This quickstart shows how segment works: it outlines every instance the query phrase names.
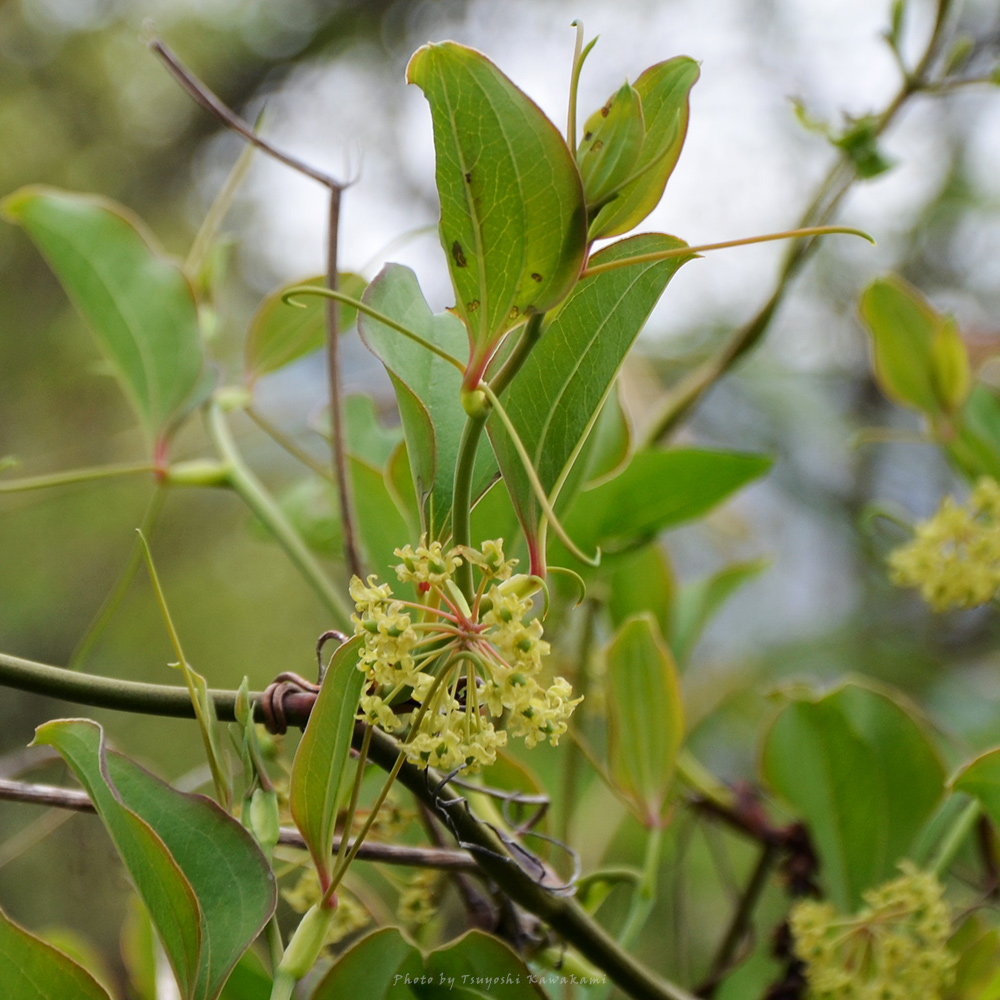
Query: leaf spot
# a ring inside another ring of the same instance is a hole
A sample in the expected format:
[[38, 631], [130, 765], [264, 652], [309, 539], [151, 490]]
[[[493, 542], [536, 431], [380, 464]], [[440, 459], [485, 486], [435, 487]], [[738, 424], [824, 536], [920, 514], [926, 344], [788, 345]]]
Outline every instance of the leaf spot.
[[517, 319], [520, 313], [519, 308], [515, 305], [510, 309], [509, 319], [513, 320]]
[[606, 105], [601, 108], [601, 113], [602, 117], [607, 118], [611, 111], [612, 103], [610, 100]]
[[543, 280], [542, 275], [537, 272], [532, 272], [530, 276], [534, 281], [539, 283]]
[[471, 313], [475, 311], [479, 308], [480, 304], [479, 300], [472, 300], [466, 304], [467, 311]]
[[593, 131], [587, 131], [583, 138], [583, 142], [588, 142], [592, 139], [593, 135]]
[[471, 172], [465, 172], [464, 176], [466, 183], [470, 183], [471, 185], [471, 179], [472, 177]]
[[451, 250], [454, 261], [457, 266], [463, 268], [467, 266], [467, 261], [460, 243], [456, 240], [453, 244]]
[[596, 152], [603, 148], [603, 141], [598, 140], [593, 143], [590, 152]]

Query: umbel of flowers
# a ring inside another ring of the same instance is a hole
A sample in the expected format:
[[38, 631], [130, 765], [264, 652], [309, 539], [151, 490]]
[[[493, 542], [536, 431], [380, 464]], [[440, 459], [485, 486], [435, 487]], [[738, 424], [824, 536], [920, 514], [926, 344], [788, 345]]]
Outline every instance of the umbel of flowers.
[[[529, 748], [548, 739], [554, 746], [567, 729], [567, 721], [582, 698], [572, 699], [571, 685], [561, 677], [545, 688], [539, 681], [543, 658], [549, 651], [539, 616], [532, 616], [534, 596], [545, 586], [538, 577], [512, 573], [517, 561], [505, 559], [501, 540], [483, 542], [480, 550], [462, 546], [444, 550], [440, 542], [423, 540], [415, 550], [409, 545], [394, 551], [402, 561], [395, 568], [400, 582], [414, 584], [419, 601], [396, 598], [390, 586], [369, 575], [366, 583], [354, 576], [349, 589], [357, 609], [352, 623], [364, 643], [358, 666], [369, 678], [360, 706], [367, 720], [387, 731], [400, 734], [409, 760], [421, 767], [474, 771], [495, 761], [497, 748], [506, 745], [507, 735], [523, 736]], [[480, 580], [470, 603], [451, 577], [464, 560], [476, 567]]]
[[943, 887], [933, 874], [920, 871], [910, 862], [900, 864], [903, 875], [864, 893], [865, 906], [854, 916], [839, 915], [831, 903], [808, 900], [797, 903], [789, 917], [796, 955], [805, 965], [811, 1000], [940, 1000], [954, 977], [955, 958], [946, 945], [951, 932], [950, 908], [943, 898]]

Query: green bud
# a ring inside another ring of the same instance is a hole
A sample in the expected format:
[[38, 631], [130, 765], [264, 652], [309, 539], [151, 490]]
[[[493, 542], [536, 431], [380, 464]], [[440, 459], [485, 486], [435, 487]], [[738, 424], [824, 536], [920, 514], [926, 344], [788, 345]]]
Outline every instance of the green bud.
[[174, 464], [168, 467], [164, 479], [166, 483], [172, 485], [217, 486], [225, 485], [228, 481], [229, 475], [229, 467], [225, 464], [214, 460], [204, 459], [198, 459]]
[[323, 907], [319, 904], [314, 904], [306, 913], [299, 924], [279, 964], [277, 973], [300, 980], [313, 968], [322, 950], [335, 914], [335, 907]]
[[280, 813], [277, 794], [274, 790], [268, 791], [258, 787], [253, 793], [250, 802], [250, 811], [251, 831], [266, 856], [270, 857], [274, 847], [277, 843], [280, 833]]
[[460, 395], [461, 404], [468, 415], [474, 418], [480, 418], [486, 415], [489, 410], [489, 403], [485, 394], [482, 390], [477, 389], [471, 390], [463, 388]]

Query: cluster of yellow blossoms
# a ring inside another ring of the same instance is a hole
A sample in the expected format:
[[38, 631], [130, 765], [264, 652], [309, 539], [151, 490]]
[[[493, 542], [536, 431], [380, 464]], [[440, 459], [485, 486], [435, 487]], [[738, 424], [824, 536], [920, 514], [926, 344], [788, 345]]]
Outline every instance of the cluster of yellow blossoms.
[[[539, 618], [527, 618], [533, 607], [532, 596], [543, 588], [540, 578], [512, 572], [517, 561], [505, 559], [501, 541], [485, 541], [480, 551], [463, 546], [444, 550], [440, 542], [423, 540], [415, 550], [408, 545], [394, 552], [403, 561], [395, 567], [400, 582], [415, 584], [420, 601], [394, 598], [391, 587], [370, 575], [366, 583], [354, 576], [349, 589], [355, 602], [354, 627], [364, 644], [358, 667], [371, 678], [360, 705], [366, 718], [386, 731], [402, 733], [408, 759], [419, 766], [474, 771], [495, 761], [497, 748], [506, 745], [507, 735], [523, 736], [529, 748], [547, 739], [556, 744], [580, 698], [572, 699], [572, 687], [561, 677], [546, 689], [538, 681], [542, 660], [549, 650]], [[470, 603], [451, 578], [464, 560], [479, 570], [479, 585]], [[492, 722], [502, 716], [506, 729], [497, 730]]]
[[956, 959], [946, 946], [951, 932], [950, 909], [942, 897], [944, 888], [932, 874], [922, 872], [906, 861], [900, 865], [903, 875], [863, 894], [866, 905], [855, 917], [839, 916], [831, 904], [808, 900], [797, 903], [788, 920], [795, 940], [795, 955], [806, 964], [810, 1000], [939, 1000], [953, 978]]
[[913, 540], [893, 551], [889, 558], [890, 578], [899, 586], [919, 588], [925, 601], [937, 611], [977, 606], [992, 601], [1000, 588], [1000, 486], [991, 478], [981, 478], [975, 488], [966, 506], [961, 506], [950, 497], [946, 498], [935, 515], [917, 526]]

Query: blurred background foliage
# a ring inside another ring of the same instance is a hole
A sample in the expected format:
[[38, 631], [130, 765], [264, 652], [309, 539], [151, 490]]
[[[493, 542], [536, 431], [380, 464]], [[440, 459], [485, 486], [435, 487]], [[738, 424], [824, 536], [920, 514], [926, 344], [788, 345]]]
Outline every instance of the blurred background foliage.
[[[585, 73], [581, 105], [597, 107], [625, 75], [682, 51], [703, 61], [687, 148], [653, 225], [697, 243], [791, 226], [837, 152], [797, 120], [787, 98], [799, 98], [810, 115], [833, 123], [877, 109], [899, 83], [881, 33], [889, 20], [889, 3], [734, 0], [568, 4], [377, 0], [9, 0], [0, 6], [0, 196], [31, 182], [96, 192], [133, 208], [171, 251], [183, 255], [240, 147], [182, 93], [143, 44], [145, 19], [224, 100], [294, 153], [358, 181], [346, 196], [342, 264], [372, 277], [383, 258], [414, 265], [436, 309], [449, 302], [436, 240], [422, 231], [436, 220], [429, 119], [401, 78], [409, 52], [429, 38], [452, 37], [485, 50], [561, 124], [574, 16], [603, 37]], [[917, 99], [879, 151], [890, 169], [857, 185], [838, 218], [875, 234], [878, 250], [829, 240], [796, 283], [763, 346], [707, 396], [679, 435], [684, 441], [773, 453], [775, 471], [706, 523], [669, 536], [676, 575], [694, 578], [734, 559], [766, 557], [772, 567], [728, 604], [692, 658], [684, 689], [696, 752], [726, 779], [752, 778], [768, 690], [792, 676], [835, 678], [857, 672], [904, 687], [928, 709], [954, 747], [984, 747], [1000, 741], [994, 609], [938, 615], [886, 582], [883, 556], [897, 538], [864, 516], [874, 501], [923, 517], [958, 483], [932, 447], [914, 442], [918, 419], [888, 404], [874, 387], [856, 305], [859, 290], [880, 272], [896, 270], [957, 317], [973, 355], [986, 357], [1000, 342], [1000, 91], [982, 87]], [[282, 669], [310, 674], [314, 639], [328, 624], [317, 600], [274, 546], [249, 529], [248, 513], [227, 493], [171, 490], [152, 536], [153, 551], [189, 657], [214, 687], [263, 686]], [[20, 476], [137, 459], [143, 449], [129, 409], [51, 274], [18, 229], [0, 225], [0, 457], [17, 456]], [[153, 491], [142, 477], [0, 497], [0, 650], [66, 665], [124, 570]], [[80, 927], [111, 957], [126, 893], [103, 832], [91, 818], [76, 818], [22, 854], [44, 827], [34, 806], [0, 805], [0, 903], [18, 920]], [[236, 374], [244, 325], [264, 293], [322, 269], [323, 194], [258, 157], [226, 223], [233, 242], [220, 295], [215, 354]], [[670, 288], [624, 378], [626, 405], [639, 428], [663, 392], [769, 296], [781, 250], [759, 247], [689, 265]], [[663, 956], [663, 927], [677, 956], [717, 919], [748, 862], [738, 844], [686, 817], [672, 829], [661, 904], [644, 947]], [[176, 779], [198, 765], [201, 750], [187, 723], [86, 711], [5, 690], [0, 713], [0, 773], [13, 774], [37, 723], [57, 715], [89, 714], [105, 722], [116, 745]], [[172, 683], [169, 646], [143, 574], [137, 574], [106, 631], [76, 659], [83, 670]], [[259, 407], [322, 458], [323, 440], [311, 430], [325, 399], [322, 362], [311, 357], [262, 384]], [[970, 77], [995, 65], [1000, 45], [1000, 13], [992, 0], [969, 0], [957, 15]], [[276, 486], [291, 481], [294, 468], [249, 422], [240, 428], [248, 459]], [[616, 836], [627, 856], [630, 829], [605, 829], [606, 793], [594, 786], [584, 796], [585, 857]], [[385, 377], [352, 338], [345, 346], [348, 384], [374, 393], [391, 409]], [[912, 0], [905, 44], [917, 49], [926, 35], [933, 4]], [[688, 896], [706, 912], [673, 912], [671, 880], [716, 886]], [[203, 454], [203, 443], [192, 430], [175, 445], [175, 458]], [[869, 427], [888, 428], [899, 441], [874, 444], [858, 436]], [[557, 769], [557, 755], [545, 753], [539, 770]], [[387, 252], [390, 241], [409, 232], [409, 243]]]

